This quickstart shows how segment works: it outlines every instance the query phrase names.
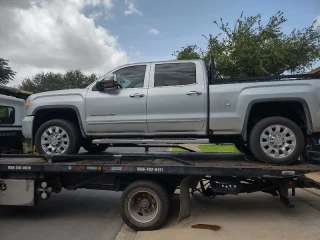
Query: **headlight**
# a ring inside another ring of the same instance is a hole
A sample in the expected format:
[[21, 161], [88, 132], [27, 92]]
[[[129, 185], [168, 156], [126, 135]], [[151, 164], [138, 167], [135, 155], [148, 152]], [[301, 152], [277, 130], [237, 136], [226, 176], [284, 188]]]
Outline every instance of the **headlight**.
[[26, 103], [26, 107], [29, 107], [30, 105], [30, 99], [27, 99], [25, 105]]

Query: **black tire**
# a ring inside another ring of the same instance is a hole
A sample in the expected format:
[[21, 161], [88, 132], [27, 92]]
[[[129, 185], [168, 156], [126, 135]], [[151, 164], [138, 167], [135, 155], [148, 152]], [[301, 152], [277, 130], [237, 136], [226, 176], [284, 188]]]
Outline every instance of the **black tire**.
[[56, 126], [60, 127], [66, 131], [68, 135], [70, 141], [68, 146], [66, 150], [63, 154], [63, 155], [70, 154], [77, 154], [81, 146], [81, 137], [79, 129], [77, 128], [75, 124], [67, 120], [59, 119], [54, 119], [46, 122], [41, 125], [37, 131], [35, 137], [35, 145], [38, 153], [41, 154], [46, 154], [41, 145], [41, 137], [44, 131], [50, 127], [51, 126]]
[[[282, 117], [270, 117], [262, 120], [257, 123], [253, 128], [250, 135], [250, 148], [254, 156], [259, 160], [268, 163], [282, 165], [288, 165], [296, 162], [298, 158], [301, 154], [304, 148], [304, 136], [300, 128], [292, 121], [286, 118]], [[290, 129], [293, 133], [296, 139], [296, 145], [294, 149], [288, 156], [280, 158], [276, 158], [266, 154], [260, 145], [260, 137], [262, 133], [267, 127], [273, 125], [277, 124], [282, 125]]]
[[92, 139], [84, 139], [82, 142], [82, 147], [88, 152], [94, 154], [103, 152], [110, 146], [108, 145], [102, 145], [96, 144], [92, 144]]
[[251, 149], [250, 149], [248, 145], [244, 144], [234, 144], [235, 147], [238, 151], [247, 155], [252, 155]]
[[[149, 230], [155, 230], [161, 227], [164, 223], [167, 217], [169, 208], [169, 197], [168, 193], [165, 188], [161, 185], [155, 182], [147, 180], [140, 180], [142, 181], [137, 181], [131, 184], [125, 188], [121, 197], [120, 204], [120, 211], [123, 221], [131, 228], [138, 231]], [[139, 221], [135, 219], [130, 213], [129, 207], [133, 205], [129, 202], [132, 196], [140, 192], [147, 192], [151, 194], [155, 199], [157, 204], [158, 210], [156, 216], [151, 220], [147, 222]]]

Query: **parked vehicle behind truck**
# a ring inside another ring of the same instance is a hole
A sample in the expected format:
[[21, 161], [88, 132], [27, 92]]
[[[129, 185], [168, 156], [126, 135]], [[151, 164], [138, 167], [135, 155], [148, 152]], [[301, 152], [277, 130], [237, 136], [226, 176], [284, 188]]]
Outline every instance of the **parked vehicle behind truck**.
[[26, 138], [33, 140], [39, 153], [52, 155], [69, 154], [76, 154], [82, 146], [91, 153], [103, 151], [112, 143], [235, 143], [239, 148], [246, 152], [250, 151], [256, 158], [267, 163], [284, 164], [292, 164], [301, 154], [305, 145], [305, 136], [311, 136], [320, 132], [319, 95], [320, 75], [301, 75], [224, 79], [214, 79], [214, 65], [207, 70], [205, 63], [201, 60], [187, 60], [185, 61], [171, 61], [128, 64], [115, 69], [84, 89], [63, 90], [34, 94], [27, 99], [27, 115], [23, 121], [23, 133]]
[[22, 146], [23, 142], [22, 129], [22, 121], [26, 114], [25, 99], [33, 93], [18, 89], [4, 86], [0, 86], [0, 153], [19, 153], [23, 152]]

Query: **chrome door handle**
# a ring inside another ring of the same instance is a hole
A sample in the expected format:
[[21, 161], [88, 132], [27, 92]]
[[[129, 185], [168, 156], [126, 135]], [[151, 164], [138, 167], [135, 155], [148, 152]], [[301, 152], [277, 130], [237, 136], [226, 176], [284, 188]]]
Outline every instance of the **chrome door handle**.
[[185, 94], [190, 95], [200, 95], [203, 93], [201, 92], [195, 91], [191, 91]]
[[136, 93], [132, 94], [129, 96], [133, 98], [139, 97], [141, 97], [139, 98], [146, 96], [144, 94]]

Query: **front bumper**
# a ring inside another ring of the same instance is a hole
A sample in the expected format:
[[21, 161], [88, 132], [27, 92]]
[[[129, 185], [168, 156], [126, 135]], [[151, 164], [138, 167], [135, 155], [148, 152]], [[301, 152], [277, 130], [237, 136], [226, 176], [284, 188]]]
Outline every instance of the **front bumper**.
[[33, 137], [33, 126], [34, 116], [28, 116], [24, 117], [24, 118], [22, 122], [22, 132], [23, 136], [27, 139], [30, 139], [30, 141]]

